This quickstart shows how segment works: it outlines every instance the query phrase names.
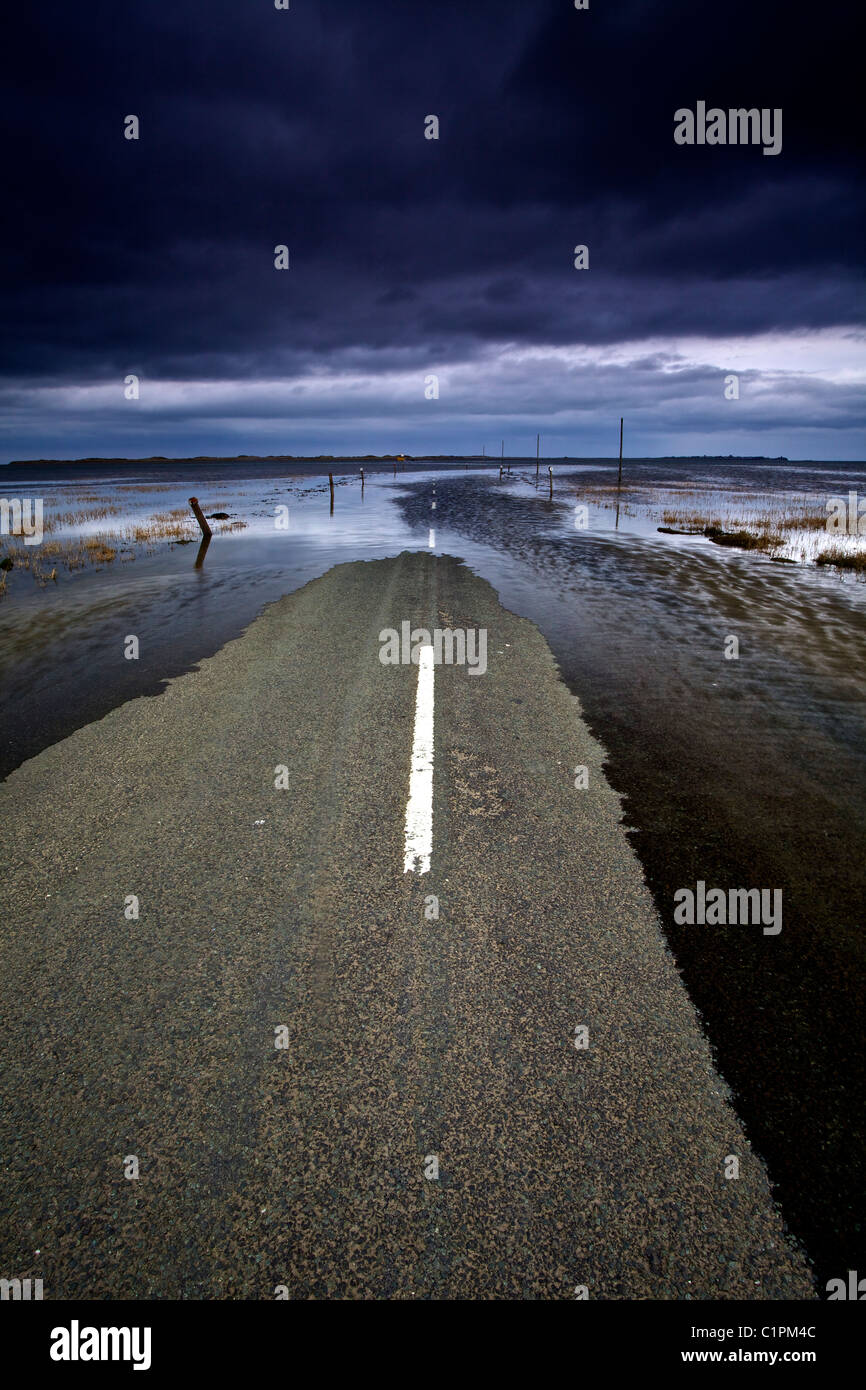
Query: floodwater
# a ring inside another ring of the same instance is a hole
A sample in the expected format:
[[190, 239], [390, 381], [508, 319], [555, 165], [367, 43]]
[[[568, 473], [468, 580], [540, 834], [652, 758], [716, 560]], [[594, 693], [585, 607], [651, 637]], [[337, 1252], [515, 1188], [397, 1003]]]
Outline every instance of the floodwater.
[[[752, 1141], [765, 1158], [789, 1227], [803, 1241], [822, 1281], [866, 1266], [862, 1221], [866, 1166], [862, 1016], [866, 970], [866, 580], [833, 569], [775, 563], [765, 555], [719, 547], [702, 537], [659, 534], [660, 515], [633, 491], [619, 509], [590, 500], [585, 526], [576, 522], [577, 488], [605, 487], [616, 481], [615, 463], [555, 464], [555, 491], [550, 500], [545, 464], [536, 484], [534, 463], [516, 464], [500, 482], [497, 469], [417, 467], [414, 472], [369, 471], [362, 491], [357, 467], [338, 477], [332, 514], [326, 478], [291, 476], [290, 465], [121, 465], [0, 471], [2, 495], [74, 497], [84, 487], [122, 507], [121, 522], [184, 505], [189, 495], [248, 523], [246, 529], [215, 536], [199, 568], [196, 545], [165, 545], [95, 570], [79, 570], [41, 588], [24, 571], [11, 570], [0, 610], [0, 774], [131, 696], [158, 693], [165, 678], [185, 671], [241, 631], [266, 604], [340, 563], [419, 549], [458, 556], [495, 587], [504, 606], [533, 620], [544, 634], [593, 731], [608, 751], [607, 776], [623, 797], [625, 819], [681, 970]], [[628, 483], [672, 495], [694, 486], [813, 497], [820, 512], [830, 496], [866, 495], [865, 465], [696, 460], [627, 463]], [[709, 887], [783, 889], [783, 929], [766, 937], [758, 926], [680, 926], [674, 923], [674, 893], [701, 880]], [[140, 660], [123, 659], [126, 635], [139, 637]], [[119, 522], [113, 517], [84, 527], [98, 533]], [[275, 525], [279, 506], [288, 506], [288, 529]], [[737, 659], [726, 659], [731, 636], [740, 644]]]

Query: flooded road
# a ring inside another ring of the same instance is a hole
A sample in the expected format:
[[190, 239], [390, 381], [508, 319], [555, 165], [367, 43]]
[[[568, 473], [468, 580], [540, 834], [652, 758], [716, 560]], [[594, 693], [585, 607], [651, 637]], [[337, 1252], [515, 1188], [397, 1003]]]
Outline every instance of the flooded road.
[[[0, 607], [0, 774], [135, 694], [157, 694], [166, 678], [184, 671], [243, 629], [263, 606], [345, 560], [384, 558], [408, 549], [456, 555], [495, 587], [504, 606], [538, 624], [593, 731], [609, 752], [608, 778], [624, 798], [625, 819], [681, 970], [752, 1142], [766, 1160], [788, 1223], [815, 1261], [820, 1282], [866, 1264], [861, 1218], [866, 1169], [862, 1019], [866, 965], [863, 930], [866, 870], [866, 582], [835, 570], [775, 563], [765, 555], [722, 548], [699, 536], [661, 535], [659, 514], [633, 494], [618, 511], [593, 500], [592, 488], [615, 482], [615, 464], [554, 465], [554, 497], [549, 499], [545, 465], [536, 487], [534, 465], [514, 465], [511, 476], [460, 469], [368, 474], [363, 492], [356, 471], [338, 478], [334, 511], [330, 513], [327, 480], [280, 477], [276, 465], [243, 478], [197, 473], [87, 475], [92, 491], [112, 495], [124, 517], [181, 506], [194, 491], [207, 512], [221, 508], [247, 527], [214, 539], [199, 569], [194, 545], [160, 545], [96, 570], [79, 570], [43, 587], [14, 569]], [[866, 487], [863, 465], [714, 464], [700, 461], [629, 465], [629, 481], [656, 488], [713, 485], [813, 495], [820, 510], [829, 496]], [[680, 926], [673, 921], [674, 892], [702, 881], [709, 887], [783, 889], [784, 929], [774, 938], [754, 927]], [[57, 497], [70, 485], [57, 472], [41, 481], [30, 470], [28, 493], [41, 486]], [[128, 634], [139, 637], [139, 660], [123, 658]], [[576, 513], [581, 488], [590, 490], [585, 526]], [[277, 530], [276, 511], [288, 505], [288, 527]], [[3, 473], [6, 494], [22, 484]]]

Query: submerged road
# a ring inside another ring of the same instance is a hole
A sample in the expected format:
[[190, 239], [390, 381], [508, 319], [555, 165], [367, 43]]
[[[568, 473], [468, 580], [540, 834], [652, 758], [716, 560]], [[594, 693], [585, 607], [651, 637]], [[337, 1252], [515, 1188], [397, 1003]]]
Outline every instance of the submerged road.
[[[43, 1278], [45, 1298], [814, 1298], [808, 1266], [787, 1241], [760, 1162], [742, 1133], [668, 949], [594, 742], [537, 629], [502, 609], [493, 590], [452, 558], [406, 553], [392, 560], [342, 565], [265, 610], [244, 635], [154, 698], [135, 699], [30, 760], [0, 786], [3, 864], [0, 916], [2, 1050], [0, 1276]], [[486, 631], [486, 670], [438, 661], [434, 630]], [[430, 634], [418, 639], [419, 664], [383, 664], [381, 632], [407, 623]], [[118, 661], [130, 628], [117, 627]]]

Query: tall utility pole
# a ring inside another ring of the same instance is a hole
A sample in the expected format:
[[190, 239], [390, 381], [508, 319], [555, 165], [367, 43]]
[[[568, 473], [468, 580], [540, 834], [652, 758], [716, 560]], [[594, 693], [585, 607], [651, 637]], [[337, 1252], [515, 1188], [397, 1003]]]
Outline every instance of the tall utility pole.
[[620, 435], [619, 458], [618, 483], [618, 487], [621, 487], [622, 464], [623, 438], [623, 419], [621, 416], [620, 425]]

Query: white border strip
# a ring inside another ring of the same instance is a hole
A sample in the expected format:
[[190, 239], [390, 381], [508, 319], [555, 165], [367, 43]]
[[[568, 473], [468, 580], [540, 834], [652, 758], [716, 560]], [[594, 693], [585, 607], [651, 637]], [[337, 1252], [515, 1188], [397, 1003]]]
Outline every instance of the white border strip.
[[434, 679], [434, 652], [431, 644], [420, 648], [409, 796], [406, 810], [404, 872], [428, 873], [431, 865], [433, 821]]

